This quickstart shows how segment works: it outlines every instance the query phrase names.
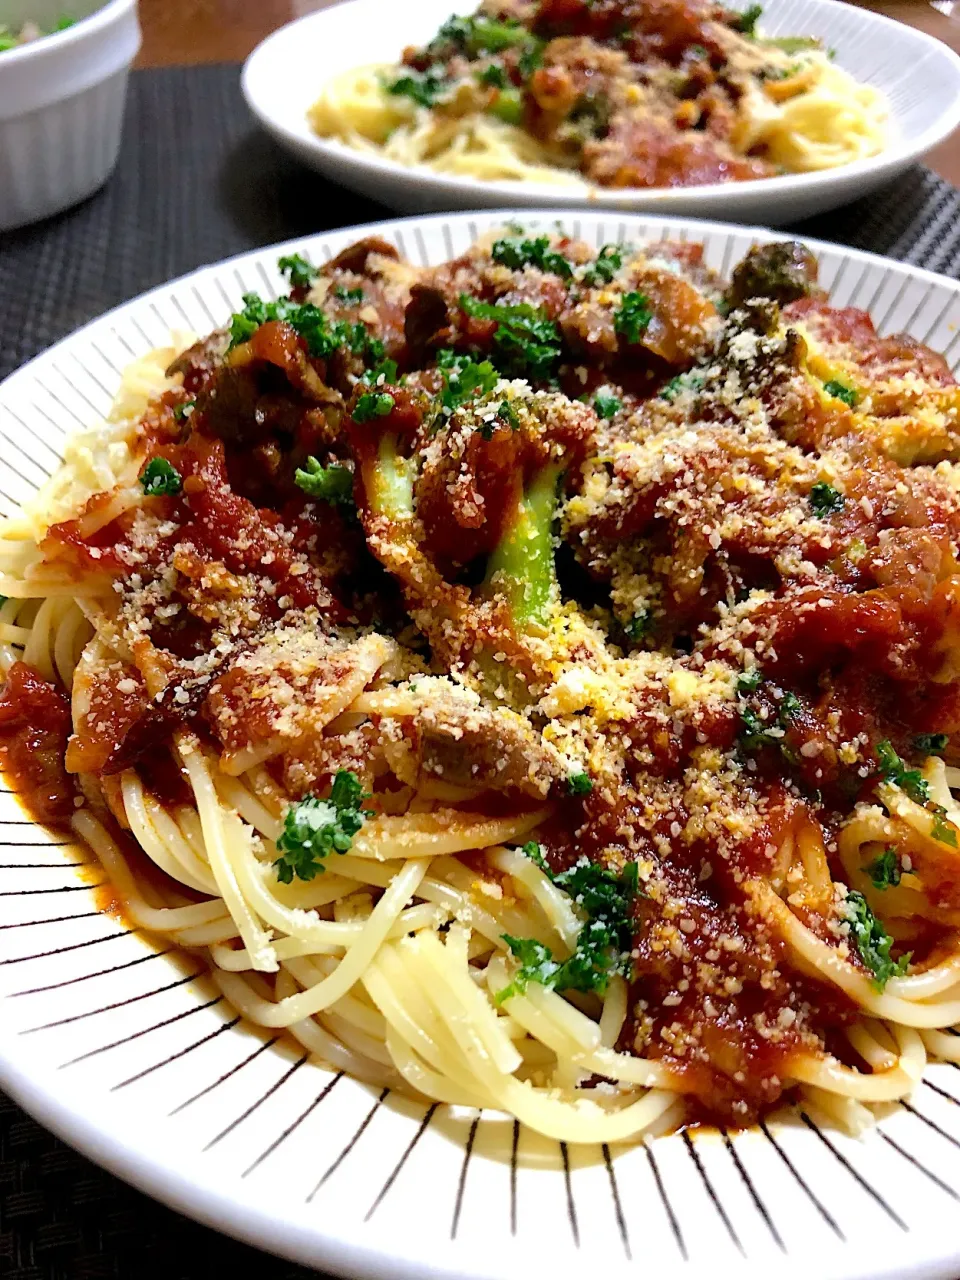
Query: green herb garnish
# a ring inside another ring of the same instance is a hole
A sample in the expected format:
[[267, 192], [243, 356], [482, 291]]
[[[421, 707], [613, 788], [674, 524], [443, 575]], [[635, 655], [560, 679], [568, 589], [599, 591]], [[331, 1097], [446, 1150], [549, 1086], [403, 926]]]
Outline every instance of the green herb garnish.
[[921, 805], [926, 805], [930, 798], [928, 785], [918, 769], [909, 769], [896, 752], [888, 740], [882, 740], [875, 748], [880, 770], [885, 780], [899, 787], [911, 799]]
[[149, 461], [140, 473], [139, 480], [145, 496], [172, 496], [180, 493], [182, 489], [182, 478], [178, 470], [164, 457], [155, 457]]
[[827, 482], [819, 481], [812, 486], [808, 496], [809, 504], [815, 515], [822, 517], [842, 510], [845, 504], [845, 498], [841, 493]]
[[610, 419], [618, 412], [621, 407], [621, 401], [613, 395], [600, 393], [594, 398], [593, 405], [595, 411], [600, 418], [605, 419]]
[[468, 316], [497, 322], [493, 342], [498, 365], [507, 376], [524, 377], [534, 380], [546, 380], [552, 376], [561, 354], [561, 338], [557, 326], [545, 316], [542, 310], [526, 304], [507, 305], [486, 303], [462, 293], [459, 300], [461, 308]]
[[275, 861], [278, 881], [288, 885], [295, 877], [308, 882], [325, 870], [325, 859], [332, 851], [342, 855], [350, 849], [354, 837], [371, 811], [362, 809], [362, 801], [368, 797], [355, 773], [339, 769], [334, 780], [329, 797], [324, 800], [308, 795], [288, 808], [284, 821], [284, 828], [276, 842], [276, 847], [281, 856]]
[[890, 955], [893, 939], [872, 911], [863, 895], [855, 891], [849, 891], [846, 900], [846, 917], [850, 924], [850, 931], [862, 961], [872, 973], [875, 987], [882, 992], [891, 978], [903, 976], [907, 969], [911, 956], [910, 952], [894, 962]]
[[491, 250], [493, 260], [512, 269], [520, 269], [528, 265], [534, 266], [545, 272], [556, 274], [566, 279], [572, 277], [572, 266], [561, 254], [550, 247], [550, 239], [545, 234], [534, 239], [504, 238], [495, 241]]
[[854, 407], [858, 401], [859, 397], [855, 390], [836, 380], [830, 380], [824, 384], [824, 391], [835, 398], [839, 399], [849, 407]]
[[305, 342], [311, 355], [328, 359], [337, 349], [345, 348], [371, 359], [379, 358], [383, 353], [382, 342], [371, 337], [362, 323], [333, 322], [317, 307], [310, 303], [296, 303], [285, 297], [266, 304], [255, 292], [243, 295], [244, 308], [231, 317], [229, 328], [231, 339], [230, 348], [250, 339], [261, 325], [273, 321], [289, 324]]
[[750, 4], [747, 9], [740, 13], [732, 24], [734, 29], [750, 37], [754, 37], [756, 33], [756, 25], [763, 12], [763, 7], [758, 4]]
[[443, 407], [453, 410], [467, 400], [489, 394], [500, 379], [500, 374], [489, 360], [477, 361], [469, 356], [447, 349], [439, 349], [436, 354], [437, 367], [443, 372], [445, 385], [440, 397]]
[[501, 89], [496, 97], [486, 109], [487, 113], [495, 116], [510, 125], [520, 125], [523, 118], [523, 104], [520, 91], [513, 87]]
[[292, 287], [303, 288], [308, 287], [317, 277], [319, 273], [308, 261], [298, 254], [293, 254], [278, 258], [278, 267], [283, 274], [287, 276]]
[[510, 984], [495, 996], [497, 1004], [523, 992], [531, 981], [550, 989], [604, 993], [613, 974], [630, 974], [633, 968], [630, 953], [633, 943], [633, 903], [639, 891], [638, 865], [629, 862], [618, 875], [596, 864], [585, 863], [553, 876], [540, 855], [537, 864], [559, 888], [566, 892], [585, 915], [586, 920], [579, 932], [573, 954], [564, 961], [556, 961], [550, 948], [533, 939], [521, 939], [504, 934], [504, 940], [519, 963]]
[[744, 673], [738, 677], [736, 687], [738, 694], [743, 695], [755, 692], [759, 688], [762, 678], [761, 672], [759, 667], [754, 667], [749, 671]]
[[375, 386], [381, 383], [381, 378], [383, 384], [395, 384], [397, 380], [398, 368], [396, 361], [390, 359], [386, 359], [368, 369], [361, 377], [361, 381], [366, 384]]
[[581, 275], [581, 280], [585, 285], [594, 286], [611, 283], [618, 270], [622, 267], [624, 246], [613, 244], [606, 244], [601, 247], [595, 260], [584, 269]]
[[943, 809], [938, 806], [934, 814], [934, 819], [931, 830], [932, 838], [953, 848], [958, 848], [957, 834], [955, 828], [945, 820]]
[[441, 93], [447, 89], [448, 83], [445, 76], [434, 68], [422, 73], [411, 71], [399, 77], [387, 86], [387, 91], [392, 95], [409, 97], [419, 106], [427, 108], [433, 107]]
[[653, 317], [653, 313], [649, 300], [644, 294], [637, 292], [627, 292], [623, 297], [619, 308], [614, 315], [614, 326], [617, 333], [624, 337], [628, 344], [638, 343]]
[[349, 304], [355, 304], [363, 301], [364, 297], [364, 292], [362, 287], [347, 288], [341, 285], [337, 285], [333, 291], [333, 296], [339, 300]]
[[296, 469], [294, 478], [296, 485], [310, 497], [323, 500], [333, 504], [347, 504], [352, 501], [354, 473], [346, 466], [334, 463], [328, 466], [322, 466], [314, 456], [308, 456], [303, 469]]
[[195, 406], [195, 400], [191, 399], [186, 401], [178, 403], [173, 409], [173, 416], [176, 421], [182, 422], [191, 416]]
[[875, 888], [882, 890], [899, 885], [902, 873], [900, 858], [895, 848], [888, 847], [865, 868]]
[[567, 779], [567, 783], [568, 793], [572, 796], [580, 796], [588, 794], [593, 790], [593, 782], [587, 773], [583, 772], [570, 774]]
[[388, 393], [367, 392], [359, 396], [357, 400], [351, 415], [355, 423], [361, 424], [369, 422], [375, 418], [387, 416], [395, 406], [394, 398]]
[[491, 63], [481, 71], [477, 73], [477, 79], [483, 84], [500, 89], [507, 88], [508, 81], [505, 69], [501, 66], [495, 63]]

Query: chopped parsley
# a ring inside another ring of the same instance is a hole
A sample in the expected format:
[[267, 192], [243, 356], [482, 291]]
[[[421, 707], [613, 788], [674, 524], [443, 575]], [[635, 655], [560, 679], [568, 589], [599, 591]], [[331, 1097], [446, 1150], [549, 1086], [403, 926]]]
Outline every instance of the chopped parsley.
[[307, 288], [320, 273], [308, 261], [298, 254], [284, 255], [278, 259], [278, 268], [288, 279], [291, 286], [295, 288]]
[[946, 821], [942, 810], [939, 806], [934, 814], [934, 818], [930, 833], [932, 838], [953, 848], [958, 848], [957, 834], [953, 825]]
[[790, 691], [786, 691], [783, 695], [780, 701], [778, 713], [781, 723], [794, 720], [800, 713], [802, 709], [802, 705], [797, 695]]
[[873, 982], [878, 991], [883, 992], [890, 978], [903, 976], [907, 969], [911, 956], [909, 952], [894, 962], [890, 955], [893, 939], [872, 911], [863, 895], [855, 891], [849, 891], [846, 900], [846, 915], [850, 925], [850, 932], [862, 961], [873, 975]]
[[362, 801], [368, 797], [354, 772], [338, 770], [329, 797], [324, 801], [310, 794], [289, 807], [285, 817], [283, 830], [275, 843], [280, 856], [275, 862], [278, 881], [288, 885], [295, 877], [308, 882], [325, 870], [324, 860], [332, 851], [342, 855], [350, 849], [354, 837], [371, 811], [362, 809]]
[[448, 87], [448, 83], [441, 69], [432, 68], [422, 73], [411, 70], [386, 86], [389, 94], [409, 97], [419, 106], [427, 108], [433, 107], [441, 93]]
[[914, 749], [918, 752], [927, 755], [938, 755], [944, 751], [948, 743], [948, 735], [939, 733], [917, 735], [913, 740]]
[[462, 293], [459, 300], [461, 308], [467, 315], [480, 319], [495, 321], [497, 325], [493, 341], [498, 364], [506, 376], [523, 377], [533, 380], [547, 380], [553, 375], [561, 354], [561, 339], [557, 326], [545, 316], [542, 310], [527, 304], [510, 305], [486, 303]]
[[688, 390], [693, 391], [700, 390], [704, 384], [704, 376], [701, 372], [693, 370], [686, 373], [677, 375], [668, 381], [661, 389], [658, 397], [671, 403], [680, 393]]
[[593, 788], [593, 782], [587, 773], [583, 772], [569, 774], [567, 781], [568, 793], [572, 796], [581, 796], [589, 794]]
[[733, 24], [734, 29], [751, 38], [755, 36], [757, 23], [763, 12], [763, 7], [758, 4], [751, 4], [741, 13], [737, 17]]
[[480, 83], [500, 89], [506, 88], [508, 84], [506, 72], [503, 67], [495, 63], [490, 63], [484, 69], [477, 73], [477, 78]]
[[521, 852], [537, 865], [541, 869], [549, 874], [546, 863], [539, 844], [535, 841], [530, 841], [521, 846]]
[[841, 493], [827, 482], [819, 481], [812, 486], [808, 496], [809, 504], [815, 515], [822, 517], [842, 510], [845, 504], [845, 498]]
[[617, 333], [624, 337], [628, 344], [638, 343], [654, 316], [648, 298], [644, 294], [637, 292], [628, 292], [623, 296], [621, 304], [614, 316], [614, 326]]
[[489, 360], [477, 361], [469, 356], [445, 348], [437, 351], [436, 356], [437, 366], [443, 373], [445, 385], [440, 397], [443, 407], [453, 410], [469, 399], [489, 394], [500, 379], [500, 374]]
[[649, 632], [652, 622], [652, 616], [648, 610], [641, 610], [634, 615], [625, 626], [625, 630], [628, 637], [633, 643], [638, 643], [644, 639]]
[[369, 422], [375, 418], [387, 416], [395, 406], [394, 398], [389, 393], [367, 392], [359, 395], [351, 415], [355, 423], [362, 424]]
[[304, 341], [311, 355], [325, 359], [342, 347], [369, 358], [379, 358], [382, 354], [382, 343], [372, 338], [362, 323], [333, 322], [317, 307], [310, 303], [297, 303], [285, 298], [266, 304], [255, 292], [243, 295], [244, 308], [231, 317], [229, 328], [231, 348], [250, 339], [261, 325], [273, 321], [288, 323]]
[[182, 478], [178, 470], [164, 457], [155, 457], [149, 461], [140, 473], [139, 480], [145, 496], [172, 496], [180, 493], [182, 489]]
[[534, 844], [535, 856], [526, 845], [524, 850], [560, 889], [567, 893], [586, 916], [571, 957], [561, 961], [555, 959], [550, 948], [534, 939], [521, 939], [504, 934], [504, 940], [519, 963], [510, 984], [495, 996], [497, 1004], [523, 992], [531, 981], [552, 989], [604, 993], [614, 974], [629, 974], [632, 968], [630, 953], [633, 943], [633, 903], [639, 891], [638, 865], [629, 862], [618, 875], [592, 863], [578, 864], [566, 871], [553, 875], [545, 864], [538, 846]]
[[605, 419], [610, 419], [618, 412], [621, 407], [621, 401], [615, 396], [608, 394], [600, 393], [594, 398], [593, 405], [595, 411], [600, 418]]
[[518, 63], [518, 69], [524, 80], [529, 79], [533, 72], [542, 65], [545, 42], [537, 37], [530, 37], [519, 56]]
[[740, 737], [740, 741], [743, 747], [749, 750], [757, 749], [763, 746], [779, 746], [783, 736], [782, 730], [774, 726], [770, 726], [760, 718], [757, 712], [751, 708], [747, 707], [742, 709], [740, 713], [743, 728]]
[[358, 303], [363, 301], [364, 295], [363, 287], [347, 288], [339, 284], [333, 291], [333, 296], [339, 300], [348, 303]]
[[294, 477], [296, 485], [310, 497], [327, 501], [332, 504], [347, 504], [352, 501], [353, 487], [353, 472], [346, 466], [334, 463], [328, 466], [322, 466], [314, 456], [308, 456], [303, 469], [297, 468]]
[[923, 778], [919, 770], [908, 769], [887, 739], [877, 744], [875, 749], [881, 772], [885, 780], [899, 787], [912, 801], [925, 806], [930, 800], [928, 784]]
[[482, 53], [496, 53], [514, 46], [527, 43], [530, 38], [527, 29], [515, 20], [498, 20], [479, 15], [464, 17], [452, 15], [440, 28], [437, 34], [427, 47], [433, 53], [442, 52], [447, 45], [452, 44], [457, 51], [475, 57]]
[[849, 407], [854, 407], [857, 403], [859, 398], [858, 394], [855, 390], [836, 380], [829, 380], [824, 385], [824, 391], [829, 395], [842, 401]]
[[519, 269], [529, 265], [534, 266], [545, 272], [556, 274], [567, 280], [572, 276], [572, 265], [558, 252], [550, 248], [550, 239], [546, 234], [532, 239], [522, 239], [515, 237], [505, 237], [494, 242], [491, 251], [493, 260], [512, 269]]
[[749, 671], [744, 673], [738, 678], [736, 686], [738, 694], [743, 695], [756, 692], [760, 685], [762, 678], [761, 672], [759, 667], [754, 667]]
[[596, 286], [610, 283], [622, 266], [623, 260], [623, 246], [615, 244], [605, 244], [600, 249], [595, 260], [584, 269], [581, 275], [582, 283], [589, 286]]
[[376, 386], [381, 382], [385, 384], [395, 384], [397, 380], [398, 367], [396, 361], [386, 358], [363, 373], [361, 381], [366, 384]]
[[179, 403], [173, 408], [173, 416], [176, 421], [182, 422], [189, 418], [192, 414], [195, 406], [195, 399], [192, 399]]
[[866, 871], [876, 889], [882, 890], [899, 885], [902, 873], [902, 869], [899, 856], [895, 848], [888, 847], [866, 867]]

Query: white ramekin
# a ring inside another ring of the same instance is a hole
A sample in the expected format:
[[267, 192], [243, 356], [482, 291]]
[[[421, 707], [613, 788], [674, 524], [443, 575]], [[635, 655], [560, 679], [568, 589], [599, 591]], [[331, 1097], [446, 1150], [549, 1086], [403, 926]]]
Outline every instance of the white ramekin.
[[[140, 47], [141, 38], [137, 15], [137, 0], [111, 0], [66, 30], [0, 54], [0, 231], [27, 224], [69, 207], [98, 189], [112, 172], [118, 155], [129, 68]], [[48, 7], [41, 3], [5, 4], [4, 15], [22, 9], [22, 21], [36, 19], [37, 10]]]

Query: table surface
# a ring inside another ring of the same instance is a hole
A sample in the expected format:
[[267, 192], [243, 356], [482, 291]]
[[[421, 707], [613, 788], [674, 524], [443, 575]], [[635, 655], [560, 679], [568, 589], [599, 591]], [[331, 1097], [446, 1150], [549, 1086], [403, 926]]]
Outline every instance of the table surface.
[[[261, 39], [287, 22], [337, 0], [140, 0], [140, 17], [145, 41], [137, 64], [144, 67], [218, 62], [243, 61]], [[937, 9], [929, 0], [853, 0], [863, 6], [936, 36], [960, 54], [960, 0], [939, 0]], [[954, 185], [960, 187], [960, 131], [928, 156], [927, 164]], [[397, 3], [415, 4], [417, 0], [393, 0]]]

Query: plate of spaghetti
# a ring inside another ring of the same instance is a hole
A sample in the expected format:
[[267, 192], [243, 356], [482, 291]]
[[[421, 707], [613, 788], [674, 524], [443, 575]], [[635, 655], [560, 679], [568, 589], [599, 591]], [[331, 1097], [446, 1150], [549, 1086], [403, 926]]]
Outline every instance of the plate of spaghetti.
[[681, 1274], [767, 1274], [773, 1261], [841, 1277], [954, 1274], [960, 1255], [951, 1213], [960, 1185], [960, 752], [960, 604], [960, 285], [867, 254], [714, 224], [544, 213], [421, 218], [325, 235], [209, 267], [104, 316], [16, 373], [0, 387], [0, 666], [0, 995], [0, 1082], [38, 1118], [98, 1161], [188, 1213], [278, 1253], [346, 1274], [523, 1277], [533, 1261], [573, 1277], [587, 1251], [611, 1276], [632, 1275], [637, 1254]]
[[732, 9], [704, 0], [494, 0], [450, 14], [450, 0], [426, 0], [413, 10], [375, 0], [354, 0], [302, 19], [271, 35], [251, 56], [243, 73], [244, 93], [254, 113], [279, 141], [321, 172], [401, 209], [524, 203], [654, 210], [783, 222], [836, 206], [885, 182], [951, 133], [960, 119], [960, 58], [940, 42], [875, 14], [830, 0], [783, 0]]

